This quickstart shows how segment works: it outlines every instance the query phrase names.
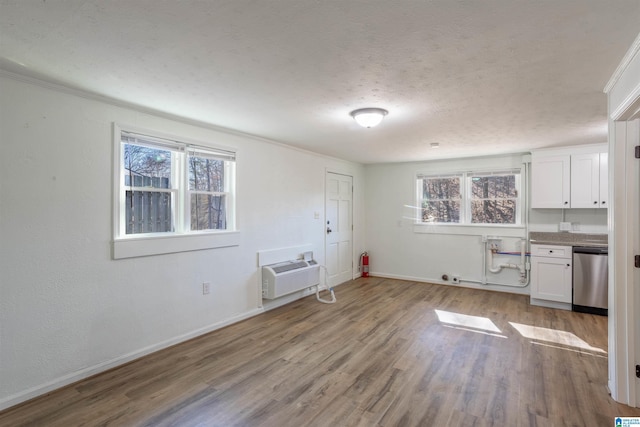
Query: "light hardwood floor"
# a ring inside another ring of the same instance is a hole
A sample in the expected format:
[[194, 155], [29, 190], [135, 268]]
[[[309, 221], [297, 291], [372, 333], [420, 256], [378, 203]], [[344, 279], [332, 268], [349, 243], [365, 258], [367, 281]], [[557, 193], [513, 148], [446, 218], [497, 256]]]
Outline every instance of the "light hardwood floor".
[[159, 352], [0, 413], [0, 426], [71, 426], [84, 425], [145, 426], [581, 426], [613, 426], [614, 416], [640, 416], [640, 410], [615, 403], [607, 393], [607, 321], [606, 317], [529, 306], [527, 296], [370, 277], [336, 287], [338, 302], [332, 305], [318, 303], [313, 296]]

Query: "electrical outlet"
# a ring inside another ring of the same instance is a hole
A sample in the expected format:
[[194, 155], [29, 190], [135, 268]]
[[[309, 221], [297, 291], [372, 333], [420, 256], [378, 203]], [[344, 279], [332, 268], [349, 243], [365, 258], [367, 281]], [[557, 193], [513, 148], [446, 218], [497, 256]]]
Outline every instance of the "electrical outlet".
[[207, 295], [210, 294], [210, 282], [205, 282], [203, 283], [202, 284], [202, 291], [203, 295]]

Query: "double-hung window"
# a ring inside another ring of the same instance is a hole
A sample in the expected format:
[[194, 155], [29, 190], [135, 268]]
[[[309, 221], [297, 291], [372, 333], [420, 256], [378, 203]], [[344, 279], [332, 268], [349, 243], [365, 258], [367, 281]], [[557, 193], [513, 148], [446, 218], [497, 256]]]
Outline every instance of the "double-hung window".
[[519, 224], [520, 213], [519, 192], [519, 174], [512, 171], [500, 172], [468, 173], [469, 189], [469, 216], [471, 224], [509, 224], [514, 225]]
[[421, 217], [421, 222], [430, 223], [459, 223], [461, 219], [462, 197], [462, 174], [455, 174], [453, 175], [446, 175], [428, 176], [418, 175], [418, 194]]
[[234, 160], [233, 153], [209, 150], [195, 147], [190, 147], [187, 154], [188, 162], [188, 187], [190, 215], [190, 230], [226, 230], [233, 222], [231, 204], [232, 193], [230, 170]]
[[463, 172], [458, 173], [434, 175], [418, 174], [417, 181], [418, 223], [435, 224], [450, 224], [507, 225], [519, 225], [521, 216], [520, 209], [520, 169], [503, 171]]
[[121, 172], [122, 176], [121, 194], [125, 202], [121, 208], [121, 233], [128, 235], [151, 233], [165, 233], [175, 231], [176, 207], [179, 191], [177, 176], [180, 152], [175, 145], [167, 142], [123, 132], [121, 137], [123, 158]]
[[[233, 150], [217, 148], [200, 143], [187, 142], [178, 138], [155, 135], [147, 131], [132, 130], [115, 126], [116, 149], [115, 200], [114, 226], [115, 242], [139, 238], [182, 237], [231, 231], [235, 230], [235, 154]], [[143, 255], [195, 249], [191, 246], [183, 242], [177, 245], [177, 249], [164, 251], [160, 249], [143, 251]], [[196, 249], [215, 247], [200, 240]]]

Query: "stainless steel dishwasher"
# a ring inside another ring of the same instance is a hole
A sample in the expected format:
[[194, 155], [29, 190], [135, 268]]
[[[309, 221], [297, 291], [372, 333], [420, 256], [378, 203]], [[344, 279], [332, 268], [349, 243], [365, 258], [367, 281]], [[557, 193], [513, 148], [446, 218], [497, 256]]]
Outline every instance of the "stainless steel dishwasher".
[[572, 310], [575, 311], [604, 315], [608, 315], [608, 248], [598, 247], [573, 247], [573, 287]]

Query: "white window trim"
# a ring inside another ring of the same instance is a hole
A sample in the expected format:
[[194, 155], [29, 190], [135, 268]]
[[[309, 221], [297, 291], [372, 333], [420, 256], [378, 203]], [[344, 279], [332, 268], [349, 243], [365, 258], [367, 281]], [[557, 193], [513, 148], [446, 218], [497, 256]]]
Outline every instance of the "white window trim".
[[503, 237], [522, 237], [526, 226], [500, 225], [457, 224], [446, 224], [442, 223], [436, 224], [422, 223], [413, 225], [413, 232], [417, 234], [432, 234], [455, 235], [481, 236], [484, 235], [497, 234], [499, 229], [499, 235]]
[[[235, 163], [230, 161], [232, 170], [229, 181], [224, 185], [228, 186], [230, 196], [227, 202], [234, 213], [228, 221], [226, 230], [204, 230], [192, 231], [186, 229], [186, 220], [184, 216], [188, 210], [188, 188], [181, 191], [175, 203], [180, 205], [184, 209], [176, 209], [176, 216], [173, 221], [176, 231], [169, 233], [150, 233], [127, 235], [123, 232], [121, 220], [125, 202], [121, 190], [124, 178], [121, 172], [122, 151], [121, 136], [122, 131], [140, 134], [195, 145], [202, 147], [233, 152], [237, 153], [235, 148], [213, 145], [151, 130], [123, 124], [113, 123], [113, 173], [112, 184], [113, 188], [112, 225], [113, 238], [112, 251], [112, 259], [120, 259], [210, 249], [236, 246], [240, 244], [240, 232], [236, 229], [235, 196]], [[176, 172], [181, 179], [188, 183], [188, 171], [184, 170], [181, 162], [176, 167]]]
[[[416, 174], [416, 187], [417, 207], [418, 207], [415, 220], [416, 224], [433, 225], [460, 225], [464, 224], [464, 213], [466, 209], [465, 204], [466, 204], [465, 193], [465, 175], [461, 172], [454, 172], [456, 173], [440, 174], [424, 174], [420, 173]], [[422, 203], [424, 200], [423, 196], [422, 179], [436, 179], [438, 178], [459, 178], [460, 182], [460, 199], [436, 199], [439, 201], [447, 200], [454, 201], [459, 201], [460, 205], [460, 222], [426, 222], [422, 221]]]
[[218, 231], [195, 234], [176, 235], [166, 236], [147, 236], [128, 239], [114, 239], [113, 244], [113, 259], [121, 259], [184, 252], [238, 246], [240, 245], [240, 231]]
[[[208, 230], [190, 231], [188, 223], [188, 218], [183, 218], [182, 226], [186, 233], [208, 233], [206, 232], [222, 233], [226, 231], [234, 231], [236, 226], [235, 203], [235, 161], [225, 161], [225, 171], [229, 172], [224, 181], [224, 192], [214, 192], [199, 190], [190, 190], [188, 187], [189, 178], [188, 176], [189, 170], [184, 170], [184, 178], [186, 184], [183, 203], [184, 208], [183, 212], [188, 212], [190, 208], [191, 195], [196, 194], [204, 194], [217, 196], [220, 195], [225, 195], [225, 203], [227, 212], [232, 211], [234, 214], [226, 220], [227, 230]], [[185, 154], [188, 157], [189, 153], [200, 154], [206, 156], [207, 152], [198, 152], [198, 150], [193, 151], [188, 148]], [[224, 151], [233, 151], [235, 154], [235, 150], [227, 148]], [[218, 146], [213, 149], [223, 149]], [[202, 142], [197, 144], [202, 147]]]
[[[467, 172], [464, 177], [465, 183], [465, 192], [466, 196], [465, 211], [465, 219], [469, 225], [489, 227], [519, 227], [523, 225], [522, 206], [522, 191], [521, 187], [522, 183], [521, 178], [522, 171], [519, 169], [509, 169], [511, 170], [479, 171]], [[472, 189], [469, 181], [475, 176], [503, 176], [505, 175], [515, 175], [515, 182], [518, 193], [516, 200], [516, 211], [515, 216], [516, 220], [516, 224], [502, 224], [480, 223], [471, 223], [472, 216], [471, 207], [473, 199], [472, 196]]]
[[[512, 168], [506, 169], [495, 168], [491, 169], [446, 173], [439, 173], [417, 172], [415, 176], [417, 210], [413, 228], [414, 233], [436, 234], [480, 235], [495, 232], [496, 228], [507, 234], [519, 235], [520, 231], [525, 229], [523, 205], [524, 190], [522, 188], [522, 168]], [[471, 223], [471, 187], [469, 183], [471, 177], [475, 175], [501, 175], [515, 173], [518, 190], [518, 201], [516, 205], [516, 224]], [[461, 221], [457, 223], [434, 222], [436, 223], [423, 222], [421, 218], [422, 214], [421, 202], [422, 196], [421, 179], [426, 178], [450, 177], [461, 176], [461, 187], [460, 216]]]

